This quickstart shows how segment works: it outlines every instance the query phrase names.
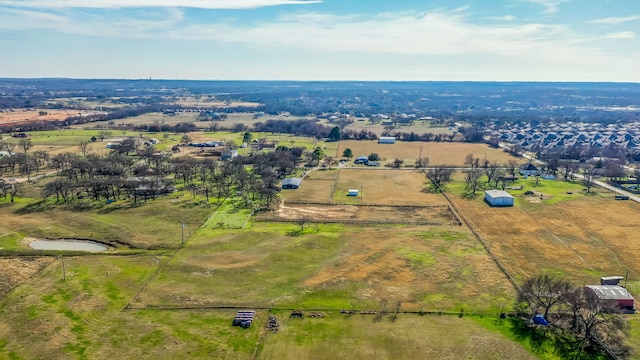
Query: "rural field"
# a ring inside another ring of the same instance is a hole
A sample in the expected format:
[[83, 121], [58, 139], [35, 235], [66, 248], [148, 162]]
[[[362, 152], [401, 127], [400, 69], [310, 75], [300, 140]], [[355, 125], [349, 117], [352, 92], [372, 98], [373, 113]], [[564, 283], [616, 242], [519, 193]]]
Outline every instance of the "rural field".
[[[582, 185], [563, 182], [541, 180], [540, 187], [535, 187], [532, 179], [516, 182], [525, 186], [523, 190], [511, 191], [516, 198], [516, 206], [511, 208], [491, 208], [482, 201], [482, 195], [473, 200], [455, 197], [456, 204], [475, 229], [490, 246], [492, 250], [514, 276], [519, 280], [543, 272], [561, 276], [578, 284], [598, 283], [601, 276], [614, 275], [624, 275], [628, 268], [632, 286], [639, 284], [640, 268], [635, 254], [640, 250], [640, 243], [636, 242], [637, 226], [634, 219], [640, 216], [640, 205], [631, 201], [614, 201], [612, 193], [600, 188], [596, 188], [597, 194], [586, 196], [581, 191]], [[527, 196], [522, 193], [527, 190], [534, 190], [541, 195]]]
[[[448, 135], [454, 132], [447, 127], [443, 126], [431, 126], [430, 121], [424, 121], [418, 120], [412, 125], [396, 127], [394, 131], [410, 133], [413, 132], [417, 134], [429, 133], [438, 134], [446, 134]], [[379, 137], [384, 132], [385, 126], [380, 123], [372, 124], [366, 119], [360, 118], [356, 118], [353, 124], [346, 125], [345, 129], [352, 130], [363, 130], [375, 132]]]
[[82, 202], [63, 206], [56, 206], [51, 202], [43, 202], [36, 198], [19, 199], [15, 204], [3, 203], [0, 207], [0, 231], [5, 231], [0, 240], [0, 248], [11, 250], [28, 251], [28, 247], [23, 241], [24, 237], [46, 238], [91, 239], [118, 247], [141, 249], [173, 248], [181, 243], [181, 222], [185, 223], [188, 230], [195, 232], [211, 213], [213, 208], [206, 205], [195, 205], [190, 196], [184, 194], [157, 199], [144, 206], [132, 207], [121, 202], [116, 202], [97, 209], [83, 208]]
[[338, 310], [345, 309], [360, 309], [379, 310], [383, 304], [401, 302], [401, 310], [463, 311], [472, 312], [494, 311], [510, 303], [514, 295], [514, 290], [477, 241], [462, 228], [437, 227], [353, 227], [338, 225], [312, 225], [301, 231], [298, 225], [254, 223], [253, 227], [242, 232], [223, 230], [202, 230], [192, 237], [186, 247], [181, 250], [140, 296], [140, 303], [133, 306], [153, 308], [157, 306], [184, 307], [232, 306], [237, 307], [273, 307]]
[[[299, 189], [283, 191], [282, 196], [284, 201], [307, 202], [331, 202], [335, 204], [362, 204], [397, 205], [414, 205], [418, 206], [447, 205], [446, 199], [441, 195], [426, 191], [427, 184], [426, 177], [422, 171], [416, 170], [383, 169], [375, 168], [342, 168], [340, 169], [326, 169], [309, 172], [304, 178], [303, 184]], [[348, 189], [356, 189], [360, 191], [358, 197], [347, 197]]]
[[345, 148], [349, 148], [353, 151], [354, 157], [363, 156], [367, 156], [372, 153], [376, 153], [382, 158], [384, 162], [390, 162], [397, 158], [404, 160], [404, 166], [412, 166], [420, 155], [430, 158], [430, 165], [442, 165], [463, 166], [466, 154], [473, 154], [473, 156], [482, 159], [486, 158], [490, 161], [496, 161], [504, 163], [510, 160], [521, 160], [510, 155], [499, 149], [495, 149], [483, 144], [432, 142], [397, 142], [394, 144], [378, 144], [377, 140], [367, 141], [350, 140], [341, 142], [337, 153], [341, 156]]
[[75, 110], [62, 110], [40, 109], [17, 109], [13, 110], [0, 112], [0, 125], [5, 125], [22, 123], [36, 121], [59, 121], [71, 116], [82, 116], [96, 113], [95, 111]]

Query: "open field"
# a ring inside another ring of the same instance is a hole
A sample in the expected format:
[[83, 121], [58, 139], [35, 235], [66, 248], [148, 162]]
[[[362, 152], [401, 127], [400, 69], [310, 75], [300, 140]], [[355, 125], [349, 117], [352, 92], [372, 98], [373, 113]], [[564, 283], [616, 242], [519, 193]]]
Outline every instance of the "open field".
[[397, 158], [404, 160], [404, 165], [413, 166], [420, 153], [420, 149], [422, 149], [422, 156], [430, 158], [430, 165], [444, 165], [463, 166], [465, 157], [469, 153], [484, 160], [485, 156], [490, 161], [497, 161], [503, 163], [512, 159], [519, 160], [499, 149], [495, 149], [483, 144], [457, 143], [415, 142], [403, 142], [399, 141], [394, 144], [378, 144], [377, 140], [369, 141], [350, 140], [341, 142], [337, 153], [341, 156], [345, 148], [350, 148], [353, 152], [354, 158], [362, 155], [367, 156], [372, 153], [377, 153], [385, 162], [390, 162]]
[[[23, 123], [37, 121], [59, 121], [71, 116], [80, 116], [84, 115], [95, 114], [95, 111], [71, 110], [34, 109], [14, 109], [16, 110], [0, 111], [0, 126], [5, 125]], [[46, 112], [46, 115], [40, 115], [41, 111]]]
[[[560, 276], [577, 284], [598, 283], [601, 276], [610, 275], [624, 275], [628, 268], [631, 281], [630, 290], [637, 293], [638, 278], [640, 274], [640, 266], [635, 255], [640, 251], [640, 243], [636, 242], [637, 228], [635, 219], [640, 217], [640, 205], [630, 201], [614, 201], [612, 193], [596, 187], [597, 195], [585, 196], [579, 192], [581, 185], [559, 182], [544, 182], [540, 190], [544, 198], [534, 197], [536, 201], [531, 201], [525, 196], [519, 194], [514, 208], [491, 208], [482, 201], [480, 196], [474, 200], [455, 198], [456, 204], [511, 273], [520, 280], [541, 273], [548, 273]], [[579, 190], [571, 194], [554, 194], [554, 188]]]
[[66, 281], [62, 280], [63, 273], [60, 259], [56, 260], [37, 276], [12, 291], [0, 301], [0, 357], [12, 358], [49, 359], [69, 357], [78, 358], [123, 358], [116, 355], [119, 350], [136, 356], [137, 346], [130, 346], [128, 332], [134, 324], [137, 333], [148, 334], [154, 329], [144, 322], [133, 322], [120, 314], [119, 310], [140, 287], [145, 279], [157, 267], [157, 259], [150, 256], [111, 257], [107, 256], [88, 256], [84, 257], [65, 257]]
[[[331, 202], [337, 204], [358, 204], [403, 205], [447, 205], [446, 199], [440, 194], [431, 193], [426, 191], [426, 179], [424, 174], [419, 171], [390, 169], [360, 168], [342, 168], [344, 169], [320, 170], [310, 172], [304, 179], [302, 186], [295, 190], [286, 190], [282, 192], [282, 197], [285, 201], [306, 202]], [[358, 197], [347, 197], [348, 189], [357, 189], [361, 192]]]
[[52, 239], [69, 238], [90, 239], [114, 245], [148, 249], [174, 247], [181, 243], [181, 225], [184, 221], [190, 231], [195, 231], [207, 218], [213, 209], [207, 206], [194, 206], [190, 196], [185, 195], [153, 199], [143, 206], [131, 207], [125, 201], [118, 201], [95, 210], [82, 209], [82, 201], [66, 206], [56, 206], [51, 202], [41, 202], [36, 199], [20, 199], [15, 204], [3, 203], [0, 207], [0, 228], [15, 235], [0, 238], [0, 248], [23, 251], [30, 250], [22, 241], [23, 236]]
[[355, 315], [351, 316], [329, 313], [327, 317], [318, 319], [310, 318], [301, 319], [289, 318], [287, 312], [278, 317], [281, 325], [277, 334], [267, 334], [259, 359], [382, 359], [508, 359], [513, 360], [536, 359], [521, 346], [494, 332], [489, 332], [469, 318], [459, 318], [455, 316], [421, 316], [400, 314], [394, 322], [390, 316], [380, 317], [368, 315]]
[[[400, 132], [404, 132], [409, 133], [413, 132], [417, 134], [429, 133], [438, 134], [446, 134], [448, 135], [454, 132], [447, 127], [443, 126], [432, 127], [428, 121], [417, 120], [413, 125], [396, 127], [393, 131]], [[363, 130], [375, 132], [379, 137], [383, 132], [386, 127], [380, 123], [375, 124], [371, 124], [368, 119], [356, 118], [353, 123], [345, 127], [345, 129], [354, 130]]]
[[367, 228], [326, 225], [312, 226], [301, 232], [297, 225], [255, 224], [247, 231], [200, 230], [140, 296], [140, 306], [259, 306], [292, 307], [306, 309], [379, 309], [382, 302], [402, 301], [402, 309], [409, 310], [431, 309], [446, 310], [485, 311], [498, 308], [510, 302], [514, 294], [513, 290], [479, 243], [460, 228], [452, 230], [448, 227], [371, 227]]

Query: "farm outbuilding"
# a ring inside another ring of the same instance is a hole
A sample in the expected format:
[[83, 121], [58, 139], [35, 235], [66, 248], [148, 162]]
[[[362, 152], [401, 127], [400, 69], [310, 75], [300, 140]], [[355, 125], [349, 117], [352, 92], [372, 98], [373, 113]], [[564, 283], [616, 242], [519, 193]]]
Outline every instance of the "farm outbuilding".
[[485, 193], [485, 200], [489, 205], [499, 207], [506, 207], [514, 205], [514, 197], [507, 192], [502, 190], [486, 190]]
[[300, 178], [285, 178], [282, 182], [282, 189], [298, 189], [302, 183], [302, 179]]
[[614, 285], [587, 285], [584, 287], [585, 293], [589, 296], [593, 296], [597, 297], [600, 306], [607, 307], [618, 307], [624, 311], [632, 313], [635, 312], [635, 308], [634, 299], [628, 291], [628, 290], [620, 286]]
[[383, 144], [395, 144], [396, 140], [396, 138], [394, 137], [386, 137], [382, 136], [384, 137], [380, 137], [378, 143]]
[[349, 189], [348, 192], [347, 196], [356, 196], [356, 198], [359, 194], [359, 190], [355, 189]]

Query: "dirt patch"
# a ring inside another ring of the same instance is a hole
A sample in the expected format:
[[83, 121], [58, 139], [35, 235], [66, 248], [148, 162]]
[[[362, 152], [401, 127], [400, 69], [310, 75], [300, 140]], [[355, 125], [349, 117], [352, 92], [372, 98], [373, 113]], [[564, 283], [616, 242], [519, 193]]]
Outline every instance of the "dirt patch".
[[0, 297], [4, 296], [8, 291], [24, 282], [36, 274], [54, 260], [52, 257], [16, 257], [14, 258], [0, 258], [0, 269], [2, 269], [2, 276], [0, 276]]
[[294, 204], [287, 205], [286, 203], [271, 213], [262, 214], [259, 218], [261, 220], [293, 220], [306, 218], [310, 221], [318, 221], [316, 222], [328, 221], [381, 222], [396, 223], [394, 222], [420, 223], [424, 222], [442, 224], [449, 224], [454, 220], [452, 214], [447, 207], [443, 206], [439, 207], [428, 207], [378, 206], [334, 205], [316, 205]]

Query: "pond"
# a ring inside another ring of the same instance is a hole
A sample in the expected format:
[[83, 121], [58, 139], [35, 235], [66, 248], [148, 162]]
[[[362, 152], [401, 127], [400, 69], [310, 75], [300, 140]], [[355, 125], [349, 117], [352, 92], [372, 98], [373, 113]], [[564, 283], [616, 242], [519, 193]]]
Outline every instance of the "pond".
[[37, 250], [55, 250], [78, 251], [95, 252], [108, 250], [106, 246], [95, 242], [78, 240], [34, 240], [29, 243], [30, 247]]

